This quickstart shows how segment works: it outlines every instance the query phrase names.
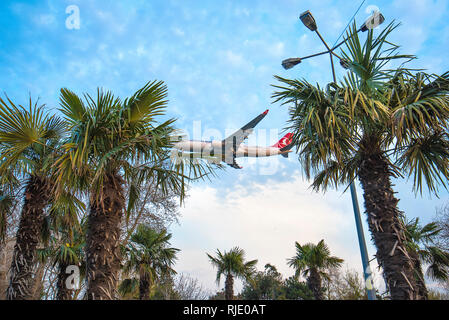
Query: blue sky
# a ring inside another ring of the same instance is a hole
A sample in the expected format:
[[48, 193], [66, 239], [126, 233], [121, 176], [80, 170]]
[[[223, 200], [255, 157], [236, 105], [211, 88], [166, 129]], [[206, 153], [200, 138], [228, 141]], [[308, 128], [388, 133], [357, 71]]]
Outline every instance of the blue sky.
[[[78, 93], [94, 93], [97, 87], [103, 87], [122, 97], [128, 96], [153, 79], [163, 80], [168, 84], [169, 100], [168, 115], [178, 118], [178, 126], [192, 134], [194, 122], [201, 121], [201, 135], [207, 140], [212, 129], [223, 135], [228, 130], [239, 127], [267, 108], [270, 112], [250, 142], [263, 145], [275, 143], [287, 119], [287, 108], [271, 102], [273, 75], [307, 80], [324, 84], [331, 80], [328, 56], [308, 60], [288, 71], [282, 70], [281, 61], [286, 58], [311, 54], [323, 49], [319, 39], [301, 24], [297, 16], [309, 8], [316, 18], [320, 31], [329, 43], [334, 43], [362, 1], [295, 1], [291, 0], [265, 1], [244, 0], [240, 1], [98, 1], [4, 1], [0, 2], [0, 89], [15, 101], [24, 103], [30, 94], [54, 111], [58, 106], [59, 88], [66, 87]], [[300, 166], [294, 156], [289, 159], [258, 159], [254, 161], [241, 161], [245, 169], [239, 171], [228, 169], [211, 182], [197, 183], [191, 186], [191, 194], [181, 212], [180, 226], [172, 226], [175, 245], [182, 250], [177, 269], [195, 276], [210, 290], [215, 290], [214, 273], [204, 254], [219, 248], [226, 251], [237, 244], [246, 250], [250, 259], [259, 258], [259, 270], [268, 262], [275, 264], [287, 276], [293, 272], [285, 266], [285, 259], [294, 254], [294, 242], [316, 242], [324, 238], [334, 253], [344, 258], [349, 268], [361, 269], [356, 235], [349, 195], [341, 191], [330, 191], [324, 195], [313, 193], [302, 178]], [[393, 18], [403, 24], [390, 38], [402, 47], [401, 52], [419, 56], [412, 66], [437, 73], [449, 70], [446, 54], [449, 47], [448, 1], [416, 0], [396, 0], [392, 1], [366, 1], [356, 17], [359, 24], [367, 18], [374, 7], [380, 8], [389, 23]], [[401, 200], [399, 206], [410, 217], [420, 216], [425, 221], [430, 221], [437, 208], [449, 200], [447, 191], [440, 191], [440, 199], [427, 196], [416, 199], [407, 181], [397, 181], [395, 187]], [[78, 6], [80, 15], [80, 29], [68, 29], [66, 8], [71, 5]], [[376, 251], [370, 244], [369, 249], [371, 256]], [[344, 72], [337, 68], [338, 76]], [[368, 243], [369, 233], [365, 226]]]

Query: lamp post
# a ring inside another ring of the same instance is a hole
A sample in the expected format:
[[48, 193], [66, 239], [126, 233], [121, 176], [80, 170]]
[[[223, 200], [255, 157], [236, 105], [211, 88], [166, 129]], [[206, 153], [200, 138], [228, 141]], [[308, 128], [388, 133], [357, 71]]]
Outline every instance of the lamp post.
[[[304, 60], [325, 54], [329, 54], [331, 64], [333, 80], [336, 84], [336, 78], [333, 58], [335, 57], [340, 60], [340, 64], [343, 68], [348, 69], [350, 64], [344, 59], [337, 55], [334, 51], [349, 39], [346, 39], [331, 48], [329, 46], [321, 35], [318, 30], [316, 21], [309, 10], [300, 15], [300, 19], [305, 26], [311, 31], [316, 33], [325, 46], [327, 50], [322, 52], [299, 58], [290, 58], [282, 61], [282, 66], [286, 69], [290, 69]], [[366, 244], [362, 224], [360, 212], [355, 185], [354, 182], [351, 182], [350, 189], [357, 231], [360, 250], [361, 254], [365, 283], [365, 287], [369, 300], [376, 300], [375, 291], [373, 285]], [[364, 32], [368, 30], [374, 29], [386, 20], [380, 12], [376, 11], [365, 22], [357, 32]]]
[[[300, 63], [304, 60], [318, 56], [326, 54], [330, 54], [334, 82], [336, 81], [335, 72], [332, 55], [340, 59], [340, 63], [344, 68], [348, 68], [347, 62], [335, 53], [335, 50], [345, 43], [349, 38], [342, 41], [331, 48], [326, 43], [321, 35], [318, 31], [317, 24], [310, 11], [307, 11], [301, 14], [300, 19], [306, 27], [317, 34], [325, 46], [327, 50], [318, 53], [303, 57], [299, 58], [292, 58], [286, 59], [282, 61], [282, 65], [285, 69], [289, 69]], [[384, 22], [385, 20], [384, 16], [380, 12], [376, 11], [369, 17], [357, 31], [357, 33], [361, 31], [364, 32], [375, 28]]]

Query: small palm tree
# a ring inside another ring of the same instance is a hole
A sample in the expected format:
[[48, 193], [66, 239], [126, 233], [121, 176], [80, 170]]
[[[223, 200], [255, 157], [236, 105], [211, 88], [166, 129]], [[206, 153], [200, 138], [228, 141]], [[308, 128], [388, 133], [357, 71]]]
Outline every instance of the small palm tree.
[[245, 254], [244, 250], [238, 247], [234, 247], [228, 252], [224, 251], [222, 254], [218, 248], [215, 257], [207, 254], [213, 266], [217, 268], [217, 274], [216, 281], [218, 285], [222, 276], [226, 277], [225, 284], [225, 300], [231, 300], [234, 298], [233, 287], [234, 281], [234, 277], [244, 279], [249, 281], [251, 277], [255, 272], [255, 266], [259, 260], [252, 260], [245, 263]]
[[[123, 101], [113, 96], [112, 92], [104, 92], [98, 88], [96, 100], [89, 95], [85, 95], [85, 101], [67, 89], [61, 89], [61, 110], [71, 135], [63, 147], [65, 154], [58, 159], [56, 164], [58, 175], [56, 180], [59, 191], [68, 186], [72, 189], [86, 192], [89, 196], [89, 208], [86, 244], [87, 274], [87, 299], [115, 299], [118, 277], [121, 261], [120, 242], [121, 224], [123, 216], [126, 211], [125, 196], [125, 185], [131, 188], [130, 196], [137, 197], [135, 185], [139, 186], [143, 181], [155, 181], [164, 193], [174, 189], [182, 200], [185, 194], [186, 182], [191, 178], [201, 177], [211, 171], [201, 164], [184, 163], [187, 159], [175, 164], [165, 165], [170, 158], [169, 151], [175, 128], [172, 126], [175, 120], [170, 119], [158, 124], [157, 117], [165, 114], [167, 89], [162, 80], [148, 83], [131, 97]], [[134, 203], [130, 198], [129, 203]]]
[[24, 187], [23, 201], [10, 272], [10, 280], [7, 292], [7, 299], [15, 299], [19, 300], [31, 298], [31, 292], [34, 281], [34, 274], [33, 270], [36, 262], [36, 250], [39, 243], [44, 219], [44, 211], [52, 196], [52, 183], [50, 177], [51, 166], [54, 162], [55, 152], [65, 128], [57, 117], [47, 115], [42, 107], [32, 103], [30, 99], [28, 108], [17, 106], [8, 98], [6, 102], [0, 98], [0, 176], [2, 184], [5, 185], [5, 178], [11, 181], [10, 177], [25, 180]]
[[139, 283], [139, 279], [136, 277], [132, 277], [124, 279], [119, 283], [118, 287], [118, 291], [122, 300], [133, 300], [138, 299], [140, 294]]
[[56, 292], [56, 300], [73, 300], [79, 292], [80, 288], [73, 289], [68, 287], [68, 283], [67, 282], [70, 275], [67, 271], [69, 266], [76, 266], [80, 272], [80, 279], [78, 279], [80, 283], [74, 285], [77, 287], [85, 277], [85, 242], [86, 224], [84, 219], [79, 226], [72, 226], [64, 228], [60, 228], [57, 239], [56, 238], [51, 248], [51, 257], [54, 266], [57, 266], [56, 271], [57, 275]]
[[8, 216], [10, 215], [14, 205], [14, 200], [15, 194], [9, 190], [8, 184], [5, 191], [5, 188], [0, 188], [0, 245], [4, 244], [6, 237], [7, 230], [8, 224]]
[[419, 298], [426, 300], [428, 299], [428, 292], [425, 284], [422, 264], [428, 265], [426, 273], [431, 279], [443, 282], [447, 281], [449, 277], [449, 252], [435, 244], [434, 239], [442, 231], [434, 221], [423, 226], [419, 224], [419, 217], [408, 221], [403, 220], [407, 231], [405, 232], [407, 249], [414, 262]]
[[[176, 254], [180, 249], [169, 247], [172, 235], [165, 230], [157, 231], [149, 226], [143, 224], [138, 226], [137, 230], [131, 237], [126, 249], [127, 251], [127, 260], [124, 266], [124, 274], [138, 274], [139, 278], [139, 300], [148, 300], [150, 297], [150, 292], [153, 285], [164, 277], [176, 274], [176, 271], [172, 268], [176, 259]], [[133, 283], [128, 281], [127, 285]], [[127, 290], [121, 290], [125, 292]]]
[[84, 242], [79, 242], [80, 239], [74, 237], [70, 242], [66, 237], [56, 238], [51, 238], [45, 248], [38, 249], [37, 253], [39, 261], [44, 264], [47, 263], [52, 264], [48, 267], [56, 274], [56, 283], [54, 297], [58, 300], [73, 300], [75, 291], [67, 286], [67, 281], [70, 273], [67, 273], [69, 266], [75, 266], [81, 269], [80, 270], [84, 269], [83, 256], [84, 258], [83, 250]]
[[328, 278], [326, 271], [332, 268], [340, 267], [344, 260], [330, 255], [330, 251], [327, 245], [326, 245], [322, 239], [318, 244], [308, 243], [302, 246], [297, 242], [295, 242], [296, 250], [296, 255], [288, 260], [288, 266], [295, 268], [295, 276], [298, 277], [302, 274], [305, 277], [307, 277], [307, 285], [313, 293], [316, 300], [323, 300], [322, 278]]
[[342, 82], [329, 84], [324, 89], [313, 85], [304, 80], [291, 80], [277, 77], [285, 86], [274, 86], [281, 89], [272, 96], [291, 105], [288, 129], [294, 132], [293, 140], [297, 147], [299, 157], [307, 177], [313, 177], [314, 189], [325, 189], [330, 186], [347, 185], [359, 177], [362, 188], [368, 224], [377, 252], [376, 256], [382, 268], [387, 287], [393, 299], [416, 299], [413, 264], [405, 249], [405, 229], [400, 220], [401, 215], [391, 179], [400, 176], [413, 176], [415, 190], [422, 192], [423, 185], [433, 192], [438, 192], [438, 185], [445, 186], [449, 177], [449, 137], [447, 133], [447, 122], [449, 118], [449, 71], [440, 76], [407, 69], [402, 65], [396, 69], [388, 69], [395, 59], [413, 59], [413, 56], [399, 55], [397, 51], [398, 47], [387, 40], [388, 35], [398, 26], [392, 23], [375, 38], [372, 30], [368, 32], [365, 44], [361, 44], [355, 24], [348, 35], [347, 52], [341, 53], [350, 64], [350, 70]]

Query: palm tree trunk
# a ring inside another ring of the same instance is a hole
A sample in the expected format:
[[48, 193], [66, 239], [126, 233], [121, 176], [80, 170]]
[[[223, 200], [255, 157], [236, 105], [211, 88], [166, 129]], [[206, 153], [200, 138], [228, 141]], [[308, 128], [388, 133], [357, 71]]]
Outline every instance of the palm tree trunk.
[[38, 263], [38, 265], [34, 273], [34, 284], [33, 286], [31, 299], [34, 300], [41, 300], [43, 292], [44, 287], [44, 283], [43, 278], [45, 271], [45, 263]]
[[228, 274], [225, 281], [225, 300], [233, 300], [234, 296], [233, 291], [233, 286], [234, 282], [233, 277], [231, 274]]
[[94, 300], [110, 300], [114, 299], [116, 290], [121, 259], [120, 256], [120, 226], [122, 215], [124, 210], [123, 181], [121, 177], [115, 172], [104, 177], [103, 184], [103, 188], [98, 195], [94, 190], [91, 194], [86, 243], [87, 291], [87, 298]]
[[323, 290], [322, 289], [321, 282], [321, 278], [318, 272], [315, 268], [310, 268], [310, 273], [307, 279], [307, 284], [309, 288], [313, 293], [315, 300], [324, 300]]
[[15, 242], [15, 238], [6, 239], [5, 243], [0, 244], [0, 300], [6, 300], [6, 294], [8, 286], [8, 275], [9, 269], [11, 265], [13, 253]]
[[392, 299], [397, 300], [412, 300], [416, 299], [417, 295], [415, 291], [416, 284], [414, 275], [413, 262], [407, 252], [405, 245], [404, 227], [399, 219], [401, 213], [397, 207], [399, 200], [395, 198], [391, 185], [390, 178], [393, 174], [388, 161], [378, 146], [378, 142], [372, 139], [368, 143], [365, 138], [361, 164], [359, 174], [360, 181], [364, 192], [365, 207], [368, 219], [368, 224], [375, 244], [377, 248], [377, 252], [376, 256], [383, 270], [384, 277]]
[[424, 279], [424, 275], [422, 269], [421, 261], [420, 261], [417, 253], [415, 252], [408, 252], [411, 257], [414, 263], [414, 267], [416, 283], [417, 299], [422, 300], [428, 300], [428, 292]]
[[142, 300], [149, 300], [150, 294], [150, 280], [148, 274], [145, 272], [141, 272], [139, 276], [139, 299]]
[[66, 273], [66, 268], [70, 265], [67, 263], [61, 262], [60, 261], [58, 270], [57, 291], [57, 300], [72, 300], [72, 294], [71, 290], [67, 288], [66, 282], [70, 274]]
[[27, 182], [24, 195], [24, 200], [19, 225], [17, 232], [10, 272], [10, 278], [6, 296], [7, 300], [23, 300], [32, 299], [36, 261], [36, 249], [39, 244], [44, 217], [44, 209], [48, 204], [50, 197], [50, 188], [46, 180], [37, 176], [30, 176]]

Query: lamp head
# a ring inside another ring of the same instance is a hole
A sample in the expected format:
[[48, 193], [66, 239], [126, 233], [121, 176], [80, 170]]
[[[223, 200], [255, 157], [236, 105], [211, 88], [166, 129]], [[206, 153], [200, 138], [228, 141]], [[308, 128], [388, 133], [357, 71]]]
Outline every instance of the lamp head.
[[300, 15], [300, 19], [305, 26], [312, 31], [316, 31], [317, 29], [317, 25], [315, 20], [313, 16], [309, 10], [307, 10]]
[[290, 69], [294, 67], [296, 65], [300, 63], [301, 63], [302, 60], [299, 58], [290, 58], [282, 61], [282, 65], [285, 70]]
[[375, 11], [364, 23], [361, 28], [362, 33], [363, 32], [365, 32], [368, 30], [374, 29], [375, 28], [384, 22], [385, 20], [384, 16], [378, 11]]

